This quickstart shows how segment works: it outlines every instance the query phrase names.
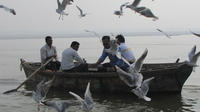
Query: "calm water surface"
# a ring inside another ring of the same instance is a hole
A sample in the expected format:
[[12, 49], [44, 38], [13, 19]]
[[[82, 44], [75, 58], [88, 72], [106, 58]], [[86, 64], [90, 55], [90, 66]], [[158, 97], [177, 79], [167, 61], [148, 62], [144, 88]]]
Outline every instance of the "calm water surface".
[[[95, 108], [94, 106], [93, 112], [117, 112], [115, 111], [124, 112], [190, 112], [200, 111], [200, 75], [200, 71], [198, 66], [186, 82], [181, 94], [154, 94], [148, 95], [152, 98], [152, 102], [146, 102], [137, 98], [135, 95], [110, 95], [112, 94], [106, 95], [107, 94], [98, 95], [94, 94]], [[40, 61], [40, 57], [39, 50], [45, 43], [43, 38], [39, 39], [18, 39], [0, 40], [0, 92], [2, 93], [7, 90], [16, 88], [18, 85], [26, 79], [23, 71], [20, 71], [19, 60], [21, 57], [28, 61]], [[139, 57], [146, 47], [149, 51], [145, 62], [148, 63], [175, 62], [177, 58], [182, 59], [179, 61], [184, 61], [188, 59], [187, 55], [191, 48], [195, 45], [197, 45], [197, 51], [200, 51], [200, 38], [190, 35], [185, 35], [183, 36], [176, 36], [172, 39], [169, 39], [163, 36], [158, 36], [150, 37], [152, 36], [138, 37], [127, 37], [126, 39], [128, 46], [130, 46], [134, 52], [136, 57]], [[32, 91], [22, 88], [19, 91], [8, 95], [0, 94], [0, 112], [37, 112], [37, 106], [35, 102], [32, 98]], [[92, 63], [96, 61], [101, 54], [102, 50], [102, 46], [100, 41], [96, 38], [54, 38], [53, 44], [57, 47], [59, 60], [61, 58], [61, 54], [64, 49], [70, 46], [71, 41], [76, 40], [80, 42], [79, 54], [86, 59], [88, 63]], [[64, 101], [69, 102], [70, 106], [68, 110], [70, 112], [75, 112], [80, 111], [78, 102], [71, 96], [67, 93], [52, 92], [48, 95], [48, 99], [59, 102]], [[54, 109], [42, 106], [40, 112], [55, 112]]]

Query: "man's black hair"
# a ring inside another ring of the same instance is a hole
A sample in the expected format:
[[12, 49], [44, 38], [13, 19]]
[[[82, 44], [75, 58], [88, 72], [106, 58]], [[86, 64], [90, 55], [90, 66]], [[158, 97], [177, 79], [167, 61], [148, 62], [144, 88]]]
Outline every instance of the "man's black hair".
[[79, 42], [75, 41], [74, 40], [71, 44], [71, 47], [78, 45], [80, 45]]
[[110, 37], [108, 36], [103, 36], [102, 39], [103, 40], [107, 39], [110, 40]]
[[46, 36], [45, 39], [46, 43], [48, 39], [52, 39], [52, 37], [50, 36]]
[[120, 34], [121, 35], [117, 35], [116, 38], [120, 43], [125, 43], [125, 39], [124, 36]]

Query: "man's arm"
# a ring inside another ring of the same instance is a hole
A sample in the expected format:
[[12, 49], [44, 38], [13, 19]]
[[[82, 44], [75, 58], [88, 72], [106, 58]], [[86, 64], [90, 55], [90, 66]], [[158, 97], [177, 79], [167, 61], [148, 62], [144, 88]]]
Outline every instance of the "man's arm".
[[79, 56], [77, 52], [74, 52], [73, 55], [75, 60], [81, 63], [84, 63], [83, 59]]
[[91, 63], [91, 67], [96, 67], [104, 61], [107, 56], [107, 53], [103, 50], [101, 57], [100, 57], [96, 63], [92, 64]]
[[46, 50], [43, 48], [40, 49], [41, 62], [41, 63], [45, 63], [47, 57]]

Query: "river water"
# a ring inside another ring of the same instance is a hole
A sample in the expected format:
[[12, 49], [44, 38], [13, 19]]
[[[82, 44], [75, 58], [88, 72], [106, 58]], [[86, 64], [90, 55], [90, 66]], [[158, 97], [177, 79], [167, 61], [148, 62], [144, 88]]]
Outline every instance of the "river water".
[[[152, 102], [146, 102], [138, 98], [132, 94], [128, 95], [94, 94], [93, 96], [95, 104], [92, 112], [113, 112], [117, 111], [122, 112], [194, 112], [200, 110], [200, 71], [198, 66], [185, 83], [183, 88], [181, 94], [151, 94]], [[28, 61], [40, 61], [40, 57], [39, 50], [45, 43], [44, 38], [29, 38], [27, 39], [0, 39], [0, 92], [3, 93], [4, 91], [16, 88], [18, 85], [26, 79], [24, 72], [20, 70], [20, 57]], [[126, 37], [126, 43], [133, 51], [136, 57], [139, 57], [146, 48], [149, 50], [145, 63], [154, 63], [171, 62], [175, 62], [177, 58], [180, 58], [180, 61], [184, 61], [188, 59], [188, 54], [191, 49], [194, 45], [197, 45], [197, 51], [200, 51], [200, 38], [196, 37], [192, 35], [182, 35], [178, 36], [174, 36], [172, 39], [162, 36], [148, 36]], [[80, 42], [80, 47], [78, 52], [80, 56], [86, 59], [88, 63], [92, 63], [96, 61], [101, 54], [103, 48], [99, 39], [94, 37], [89, 37], [87, 38], [53, 38], [53, 43], [56, 47], [58, 52], [58, 57], [60, 61], [61, 57], [61, 54], [64, 49], [69, 47], [71, 42], [75, 40]], [[9, 94], [0, 94], [0, 112], [37, 112], [37, 105], [32, 98], [32, 91], [26, 89], [22, 87], [16, 92]], [[63, 101], [67, 101], [69, 104], [68, 112], [81, 112], [79, 103], [71, 96], [67, 93], [54, 92], [53, 94], [48, 95], [47, 99], [59, 102]], [[40, 112], [56, 112], [56, 110], [41, 105]]]

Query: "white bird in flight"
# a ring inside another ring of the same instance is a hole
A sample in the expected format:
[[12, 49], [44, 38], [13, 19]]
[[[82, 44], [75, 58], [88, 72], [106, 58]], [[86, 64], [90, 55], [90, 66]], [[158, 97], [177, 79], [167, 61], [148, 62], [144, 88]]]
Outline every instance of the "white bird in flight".
[[56, 112], [65, 112], [68, 107], [69, 107], [67, 102], [62, 102], [60, 107], [56, 102], [44, 101], [46, 102], [42, 102], [44, 105], [54, 108], [58, 111]]
[[111, 41], [110, 39], [110, 48], [109, 49], [105, 49], [105, 53], [106, 52], [113, 55], [117, 55], [118, 51], [118, 46], [120, 45], [117, 44], [117, 40], [116, 39], [112, 39]]
[[[138, 12], [140, 13], [140, 14], [144, 16], [149, 18], [153, 18], [153, 21], [160, 19], [159, 18], [153, 14], [151, 10], [150, 9], [145, 7], [146, 8]], [[138, 6], [138, 8], [139, 8], [139, 7]]]
[[126, 8], [130, 8], [132, 10], [138, 12], [135, 10], [139, 4], [141, 0], [134, 0], [132, 4], [131, 5], [127, 5]]
[[120, 6], [120, 10], [114, 11], [114, 14], [119, 16], [119, 17], [123, 15], [123, 7], [127, 5], [129, 2], [127, 2], [125, 3]]
[[189, 59], [189, 61], [187, 61], [187, 64], [194, 67], [199, 66], [196, 64], [198, 59], [200, 55], [200, 52], [199, 52], [195, 54], [196, 50], [196, 44], [191, 50], [188, 55]]
[[155, 20], [159, 19], [159, 18], [155, 16], [149, 8], [143, 7], [138, 7], [139, 4], [141, 0], [134, 0], [134, 1], [131, 5], [127, 5], [126, 8], [129, 8], [134, 11], [144, 16], [149, 18], [153, 18], [153, 20]]
[[9, 12], [13, 14], [14, 15], [16, 15], [16, 13], [14, 9], [11, 9], [3, 5], [0, 5], [0, 8], [3, 8], [4, 10]]
[[141, 86], [141, 87], [134, 89], [133, 89], [130, 91], [134, 93], [134, 94], [140, 98], [145, 100], [146, 101], [151, 101], [151, 98], [150, 98], [146, 96], [149, 90], [149, 86], [150, 82], [154, 79], [154, 77], [150, 77], [152, 78], [149, 78], [143, 81], [142, 85]]
[[44, 78], [40, 83], [37, 84], [36, 89], [37, 90], [33, 91], [33, 99], [39, 104], [41, 104], [41, 101], [45, 99], [48, 92], [48, 91], [52, 85], [55, 79], [55, 77], [54, 77], [50, 80], [45, 82]]
[[200, 37], [200, 34], [190, 31], [192, 34], [198, 37]]
[[57, 0], [58, 8], [56, 10], [57, 13], [60, 14], [59, 21], [62, 16], [62, 21], [63, 19], [64, 14], [65, 15], [69, 15], [63, 11], [66, 9], [67, 4], [69, 4], [71, 0], [63, 0], [62, 3], [62, 5], [59, 0]]
[[170, 35], [169, 35], [160, 29], [155, 29], [165, 35], [167, 37], [171, 39]]
[[140, 58], [138, 58], [136, 62], [130, 65], [129, 70], [128, 72], [124, 71], [118, 67], [116, 66], [117, 71], [119, 76], [121, 80], [125, 82], [129, 87], [134, 87], [139, 88], [141, 86], [143, 78], [143, 76], [140, 72], [143, 64], [143, 62], [146, 56], [147, 56], [148, 50], [146, 49], [142, 55], [141, 54]]
[[97, 38], [98, 37], [101, 42], [101, 38], [100, 34], [97, 33], [97, 32], [90, 30], [85, 29], [84, 31], [90, 33], [94, 34]]
[[75, 97], [80, 103], [81, 104], [81, 108], [85, 111], [91, 111], [94, 105], [93, 98], [92, 100], [90, 89], [90, 83], [89, 81], [84, 95], [84, 99], [83, 99], [78, 95], [70, 91], [69, 93]]
[[76, 5], [77, 9], [80, 11], [80, 15], [78, 16], [83, 17], [84, 17], [88, 14], [87, 13], [83, 13], [83, 11], [80, 7]]

